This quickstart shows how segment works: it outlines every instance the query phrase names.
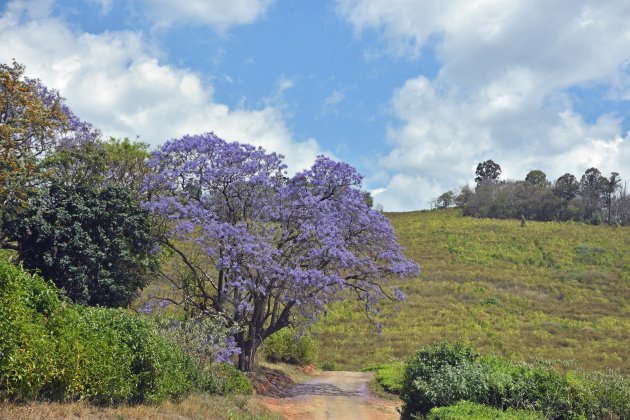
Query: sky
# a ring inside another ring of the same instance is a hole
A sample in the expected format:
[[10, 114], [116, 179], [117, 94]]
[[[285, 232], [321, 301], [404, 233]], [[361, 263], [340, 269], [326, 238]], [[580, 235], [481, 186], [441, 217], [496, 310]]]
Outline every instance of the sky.
[[9, 64], [13, 58], [26, 66], [26, 74], [61, 92], [76, 115], [98, 127], [106, 136], [137, 138], [156, 147], [173, 138], [212, 131], [226, 140], [254, 144], [285, 155], [290, 174], [310, 166], [317, 155], [323, 154], [353, 164], [364, 177], [363, 185], [387, 211], [406, 211], [427, 208], [434, 197], [468, 183], [472, 185], [476, 164], [491, 158], [503, 167], [502, 179], [523, 179], [531, 169], [542, 169], [552, 181], [568, 171], [578, 177], [593, 165], [606, 175], [613, 171], [630, 180], [630, 2], [623, 0], [245, 0], [0, 0], [0, 62]]

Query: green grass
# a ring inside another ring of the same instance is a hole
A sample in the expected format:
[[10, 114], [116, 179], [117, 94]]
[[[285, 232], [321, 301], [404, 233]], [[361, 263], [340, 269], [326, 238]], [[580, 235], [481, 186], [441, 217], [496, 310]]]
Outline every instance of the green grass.
[[388, 215], [408, 256], [422, 265], [422, 274], [417, 278], [408, 280], [401, 285], [408, 299], [404, 304], [384, 304], [382, 313], [383, 333], [379, 338], [358, 306], [351, 302], [335, 305], [327, 317], [317, 325], [316, 335], [320, 344], [319, 360], [334, 363], [341, 369], [357, 369], [370, 364], [405, 360], [421, 347], [445, 340], [470, 342], [481, 352], [525, 361], [552, 360], [557, 366], [590, 370], [614, 369], [630, 374], [630, 228], [586, 225], [577, 223], [529, 222], [521, 228], [520, 221], [464, 218], [457, 209], [426, 212], [394, 213]]

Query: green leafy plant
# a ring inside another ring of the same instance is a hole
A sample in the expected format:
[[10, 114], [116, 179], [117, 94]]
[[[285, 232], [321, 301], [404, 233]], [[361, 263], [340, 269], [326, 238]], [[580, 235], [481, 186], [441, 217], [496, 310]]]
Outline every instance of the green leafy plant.
[[317, 355], [317, 344], [313, 337], [309, 334], [299, 335], [294, 331], [290, 329], [283, 329], [270, 336], [265, 343], [263, 348], [266, 359], [272, 362], [283, 362], [300, 365], [306, 365], [314, 362]]

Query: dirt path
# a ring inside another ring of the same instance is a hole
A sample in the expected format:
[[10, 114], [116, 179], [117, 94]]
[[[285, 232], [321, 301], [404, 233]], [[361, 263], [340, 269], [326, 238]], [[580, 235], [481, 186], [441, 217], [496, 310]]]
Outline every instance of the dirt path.
[[369, 394], [368, 385], [373, 373], [335, 371], [337, 372], [324, 372], [305, 383], [297, 385], [288, 391], [286, 396], [279, 398], [265, 398], [264, 402], [272, 411], [282, 414], [289, 419], [364, 419], [369, 420], [392, 419], [400, 419], [395, 407], [399, 405], [399, 401], [381, 399]]

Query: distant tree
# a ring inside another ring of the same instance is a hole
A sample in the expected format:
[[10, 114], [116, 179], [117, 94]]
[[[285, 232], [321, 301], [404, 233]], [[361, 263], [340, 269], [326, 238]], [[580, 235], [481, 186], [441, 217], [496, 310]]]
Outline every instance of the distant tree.
[[455, 198], [455, 206], [459, 208], [463, 208], [470, 199], [474, 192], [468, 185], [465, 185], [460, 188], [458, 193]]
[[360, 190], [361, 177], [351, 166], [320, 156], [311, 168], [288, 178], [284, 174], [285, 167], [280, 156], [249, 145], [226, 142], [211, 133], [169, 141], [148, 161], [152, 171], [146, 186], [152, 191], [147, 209], [170, 220], [171, 236], [164, 239], [161, 245], [182, 258], [176, 278], [170, 277], [182, 293], [180, 302], [190, 311], [224, 318], [230, 327], [240, 327], [234, 338], [241, 351], [237, 367], [247, 372], [253, 368], [257, 350], [265, 338], [299, 320], [314, 319], [330, 302], [349, 298], [358, 299], [369, 314], [376, 310], [377, 300], [388, 297], [396, 298], [395, 290], [388, 291], [389, 280], [417, 274], [418, 266], [405, 257], [390, 224], [384, 216], [368, 207]]
[[373, 197], [369, 191], [362, 191], [362, 196], [365, 203], [369, 208], [373, 208], [374, 206], [374, 204]]
[[127, 306], [146, 283], [148, 274], [153, 266], [153, 260], [150, 254], [153, 244], [151, 239], [147, 213], [127, 189], [120, 187], [108, 187], [98, 190], [83, 186], [68, 186], [52, 183], [49, 187], [41, 189], [37, 195], [29, 200], [29, 205], [20, 211], [8, 227], [12, 239], [16, 241], [19, 257], [26, 268], [38, 270], [43, 277], [52, 281], [74, 301], [82, 304], [112, 306]]
[[546, 175], [543, 171], [539, 170], [532, 170], [526, 175], [525, 180], [527, 182], [538, 187], [544, 188], [548, 188], [551, 184], [547, 179]]
[[565, 173], [565, 174], [558, 178], [554, 184], [553, 188], [553, 192], [559, 197], [567, 202], [575, 198], [579, 190], [580, 186], [575, 176], [569, 173]]
[[615, 172], [612, 172], [610, 178], [602, 178], [604, 196], [605, 204], [607, 211], [607, 221], [609, 225], [612, 224], [612, 211], [614, 194], [620, 189], [621, 185], [621, 180], [619, 177], [619, 173]]
[[500, 165], [496, 163], [492, 160], [486, 160], [488, 161], [478, 163], [475, 173], [476, 174], [475, 183], [479, 184], [487, 182], [496, 182], [499, 178], [501, 173], [501, 169]]
[[456, 197], [454, 192], [449, 190], [450, 191], [445, 192], [438, 197], [433, 200], [433, 207], [440, 209], [445, 209], [451, 207], [455, 204], [455, 199]]
[[579, 190], [580, 199], [581, 197], [583, 220], [597, 223], [602, 221], [601, 212], [603, 202], [605, 194], [606, 186], [607, 182], [606, 178], [602, 176], [600, 171], [596, 168], [592, 167], [592, 168], [587, 169], [580, 179]]

